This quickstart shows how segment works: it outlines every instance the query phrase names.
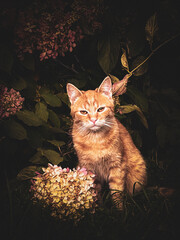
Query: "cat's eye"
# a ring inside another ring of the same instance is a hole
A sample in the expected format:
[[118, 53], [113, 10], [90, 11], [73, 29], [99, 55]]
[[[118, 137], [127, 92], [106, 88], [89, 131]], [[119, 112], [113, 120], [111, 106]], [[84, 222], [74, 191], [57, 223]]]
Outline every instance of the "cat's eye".
[[84, 110], [80, 110], [80, 113], [83, 115], [87, 115], [88, 113], [88, 111]]
[[97, 110], [97, 112], [103, 112], [105, 108], [106, 107], [99, 107]]

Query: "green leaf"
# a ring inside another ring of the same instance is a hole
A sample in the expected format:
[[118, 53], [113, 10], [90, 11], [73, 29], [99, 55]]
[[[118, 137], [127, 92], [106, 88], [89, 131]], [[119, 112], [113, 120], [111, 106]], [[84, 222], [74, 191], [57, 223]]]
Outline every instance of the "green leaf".
[[48, 108], [49, 115], [49, 119], [53, 126], [57, 128], [60, 128], [60, 122], [59, 118], [56, 113], [52, 110], [49, 110]]
[[29, 160], [29, 162], [33, 163], [34, 164], [44, 164], [45, 162], [45, 160], [42, 155], [41, 152], [38, 152], [32, 156]]
[[19, 123], [13, 120], [10, 120], [6, 122], [7, 133], [9, 137], [19, 140], [27, 139], [27, 133], [25, 128]]
[[10, 74], [11, 74], [11, 70], [13, 65], [14, 59], [13, 61], [13, 56], [10, 50], [7, 46], [3, 45], [0, 45], [0, 69]]
[[22, 110], [24, 111], [20, 111], [16, 113], [17, 117], [27, 125], [30, 126], [38, 126], [42, 125], [42, 120], [38, 118], [38, 117], [34, 112], [27, 110]]
[[25, 168], [24, 168], [18, 173], [17, 178], [20, 180], [27, 180], [32, 178], [36, 175], [35, 173], [36, 171], [40, 171], [41, 169], [41, 167], [35, 166], [29, 166]]
[[109, 74], [111, 71], [116, 65], [118, 60], [120, 49], [120, 44], [116, 37], [108, 35], [109, 36], [107, 36], [103, 38], [98, 41], [98, 61], [101, 67], [106, 74]]
[[148, 112], [148, 100], [141, 91], [140, 91], [136, 88], [132, 86], [128, 86], [127, 91], [127, 93], [134, 102], [135, 104], [141, 108], [143, 112]]
[[146, 119], [143, 113], [140, 108], [136, 105], [133, 105], [132, 104], [128, 105], [120, 106], [120, 114], [126, 114], [131, 112], [136, 111], [139, 116], [141, 121], [146, 128], [148, 128], [148, 124]]
[[55, 165], [58, 165], [61, 161], [62, 163], [63, 159], [58, 152], [54, 151], [55, 150], [47, 149], [48, 150], [44, 149], [38, 148], [38, 151], [41, 152], [42, 156], [45, 156], [48, 160], [50, 162]]
[[53, 107], [59, 107], [63, 104], [62, 103], [58, 96], [55, 95], [50, 93], [45, 93], [41, 94], [41, 95], [46, 102], [48, 104]]
[[44, 86], [42, 86], [39, 91], [40, 95], [46, 94], [50, 93], [50, 89]]
[[[67, 93], [66, 93], [60, 92], [62, 93], [58, 93], [57, 95], [60, 99], [60, 100], [66, 104], [66, 105], [70, 106], [69, 98], [68, 97]], [[77, 85], [76, 84], [76, 86], [77, 86]]]
[[27, 82], [23, 79], [25, 78], [19, 77], [18, 76], [16, 80], [15, 78], [11, 85], [13, 88], [20, 91], [26, 88], [27, 86]]
[[45, 124], [44, 122], [43, 127], [45, 127], [46, 131], [50, 133], [53, 133], [51, 132], [56, 133], [66, 133], [66, 132], [59, 128], [53, 127], [50, 125], [46, 123]]
[[21, 61], [22, 65], [27, 69], [33, 71], [35, 71], [35, 62], [34, 58], [32, 54], [26, 54], [24, 57], [23, 61]]
[[35, 113], [39, 118], [45, 122], [47, 122], [49, 113], [48, 114], [47, 105], [43, 104], [45, 103], [39, 102], [38, 102], [35, 107]]
[[[146, 73], [148, 69], [148, 63], [146, 60], [146, 62], [141, 65], [141, 66], [137, 68], [138, 69], [134, 71], [133, 74], [136, 76], [140, 76]], [[132, 70], [134, 69], [142, 63], [145, 59], [145, 57], [143, 56], [138, 56], [132, 63]]]
[[55, 140], [47, 140], [48, 142], [55, 146], [59, 148], [60, 147], [66, 144], [64, 143], [66, 142]]
[[129, 66], [127, 58], [125, 49], [122, 49], [123, 53], [121, 57], [121, 63], [125, 70], [126, 69], [128, 72], [129, 70]]

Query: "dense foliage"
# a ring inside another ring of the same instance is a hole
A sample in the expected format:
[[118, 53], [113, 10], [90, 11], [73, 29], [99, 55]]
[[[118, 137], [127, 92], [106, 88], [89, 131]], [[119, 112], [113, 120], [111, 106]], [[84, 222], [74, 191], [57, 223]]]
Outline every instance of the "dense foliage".
[[[148, 186], [139, 194], [132, 197], [124, 195], [125, 210], [120, 214], [115, 211], [111, 203], [109, 194], [105, 189], [103, 206], [93, 216], [87, 213], [87, 220], [80, 221], [79, 226], [73, 227], [72, 235], [88, 240], [92, 236], [97, 236], [101, 239], [107, 235], [110, 239], [118, 239], [120, 231], [123, 240], [137, 231], [137, 239], [151, 239], [147, 236], [154, 236], [153, 229], [158, 236], [171, 237], [176, 235], [176, 229], [174, 211], [176, 205], [178, 193], [169, 200], [166, 196], [172, 194], [179, 186], [179, 164], [177, 156], [179, 141], [179, 100], [177, 88], [177, 84], [174, 79], [178, 77], [178, 61], [179, 19], [178, 10], [174, 3], [158, 1], [155, 5], [151, 5], [151, 1], [146, 5], [140, 0], [138, 4], [122, 2], [120, 7], [116, 1], [110, 4], [106, 1], [59, 0], [47, 1], [35, 0], [26, 4], [22, 4], [8, 8], [2, 8], [0, 12], [1, 27], [0, 56], [0, 138], [1, 169], [3, 178], [4, 213], [6, 228], [10, 235], [14, 233], [20, 237], [27, 233], [20, 230], [23, 225], [29, 232], [32, 226], [37, 233], [50, 223], [50, 229], [42, 233], [50, 237], [53, 232], [64, 235], [69, 226], [74, 226], [71, 220], [68, 225], [50, 218], [48, 210], [42, 210], [40, 206], [33, 207], [29, 191], [31, 178], [50, 164], [73, 168], [77, 163], [77, 158], [73, 150], [70, 132], [72, 124], [66, 90], [66, 82], [71, 82], [81, 89], [96, 89], [107, 74], [112, 78], [116, 117], [127, 127], [137, 146], [142, 152], [146, 160], [148, 169]], [[41, 223], [38, 228], [34, 226], [36, 221]], [[113, 233], [107, 230], [113, 227]], [[58, 228], [65, 230], [62, 234]]]

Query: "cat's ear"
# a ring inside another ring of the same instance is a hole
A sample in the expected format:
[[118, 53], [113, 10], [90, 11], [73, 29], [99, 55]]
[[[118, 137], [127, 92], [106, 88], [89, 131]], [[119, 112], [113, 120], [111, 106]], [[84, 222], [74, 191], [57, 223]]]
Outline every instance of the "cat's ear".
[[77, 99], [82, 95], [82, 92], [72, 84], [68, 83], [66, 89], [67, 87], [67, 92], [69, 99], [72, 105], [73, 104], [74, 104]]
[[98, 92], [102, 93], [108, 97], [108, 98], [112, 98], [112, 86], [111, 79], [108, 75], [103, 81], [99, 87], [98, 90]]

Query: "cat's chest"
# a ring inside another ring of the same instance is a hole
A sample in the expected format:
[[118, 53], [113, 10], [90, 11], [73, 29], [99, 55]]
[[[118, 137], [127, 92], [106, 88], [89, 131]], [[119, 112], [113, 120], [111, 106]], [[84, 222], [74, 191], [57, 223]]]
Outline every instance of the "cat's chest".
[[92, 142], [76, 141], [74, 144], [74, 146], [78, 155], [79, 160], [82, 159], [90, 159], [94, 161], [92, 162], [101, 162], [103, 158], [104, 159], [110, 158], [115, 156], [119, 154], [119, 150], [120, 150], [116, 143], [117, 142], [110, 142], [112, 143], [107, 142], [104, 140], [105, 141], [94, 142], [90, 141]]
[[76, 150], [77, 151], [92, 152], [99, 154], [101, 151], [101, 153], [105, 151], [105, 152], [110, 149], [111, 149], [112, 145], [107, 142], [106, 140], [102, 141], [101, 139], [101, 141], [95, 140], [94, 141], [92, 140], [90, 141], [82, 139], [77, 139], [79, 140], [74, 141], [74, 146]]

